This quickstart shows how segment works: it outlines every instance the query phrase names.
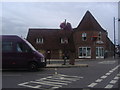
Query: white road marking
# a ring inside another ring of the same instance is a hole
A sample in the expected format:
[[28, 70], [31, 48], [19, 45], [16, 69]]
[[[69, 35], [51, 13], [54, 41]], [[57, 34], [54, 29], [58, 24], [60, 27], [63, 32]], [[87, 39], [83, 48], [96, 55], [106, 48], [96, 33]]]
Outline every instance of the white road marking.
[[[84, 77], [73, 76], [58, 74], [54, 74], [53, 76], [49, 76], [45, 78], [38, 79], [34, 81], [31, 81], [19, 84], [18, 85], [26, 87], [33, 88], [46, 89], [46, 88], [50, 90], [53, 89], [59, 88], [63, 86], [61, 85], [68, 85], [68, 83], [73, 83], [71, 82], [81, 79], [79, 78], [83, 78]], [[44, 87], [45, 86], [47, 87]]]
[[56, 71], [55, 74], [58, 74]]
[[109, 72], [112, 73], [114, 71], [110, 70]]
[[120, 77], [120, 74], [117, 74], [118, 77]]
[[55, 70], [55, 74], [58, 74], [57, 69], [56, 67]]
[[56, 89], [60, 87], [52, 87], [52, 89]]
[[29, 84], [29, 82], [24, 82], [26, 83], [18, 84], [18, 85], [27, 87], [32, 88], [40, 88], [42, 86], [40, 85], [33, 86], [27, 85], [24, 84]]
[[110, 83], [112, 84], [114, 84], [118, 81], [116, 80], [111, 80]]
[[109, 84], [104, 88], [112, 88], [114, 86]]
[[113, 64], [117, 61], [101, 61], [103, 62], [99, 62], [99, 64]]
[[58, 77], [59, 78], [55, 77], [55, 79], [58, 79], [71, 81], [77, 81], [79, 79], [72, 79], [70, 78]]
[[[98, 84], [98, 83], [102, 81], [106, 78], [107, 78], [107, 76], [114, 72], [117, 68], [118, 69], [119, 66], [120, 68], [120, 65], [117, 66], [104, 75], [99, 78], [101, 79], [98, 79], [94, 82], [96, 83], [91, 83], [91, 84], [87, 86], [89, 87], [93, 87]], [[111, 83], [104, 88], [112, 88], [114, 86], [110, 84], [115, 84], [119, 78], [120, 77], [120, 73], [118, 74], [117, 75], [117, 76], [113, 78], [116, 80], [112, 80], [108, 83]], [[102, 63], [104, 62], [100, 62], [98, 63]]]
[[113, 68], [112, 71], [114, 71], [118, 68]]
[[39, 80], [35, 80], [37, 81], [41, 81], [43, 80], [50, 81], [59, 82], [68, 83], [72, 83], [68, 81], [64, 81], [59, 79], [51, 79], [43, 78]]
[[94, 82], [100, 82], [104, 79], [98, 79]]
[[71, 76], [60, 74], [58, 74], [58, 75], [71, 78], [73, 77], [74, 78], [82, 78], [84, 77], [75, 76]]
[[58, 87], [62, 87], [62, 85], [57, 85], [48, 83], [42, 82], [31, 81], [29, 82], [39, 84], [52, 86]]
[[50, 78], [49, 79], [51, 78], [56, 79], [66, 80], [71, 81], [75, 81], [80, 79], [78, 78], [69, 78], [61, 76], [57, 75], [59, 76], [52, 76], [54, 77], [50, 76], [46, 78]]
[[120, 78], [116, 76], [117, 77], [113, 78], [118, 80]]
[[104, 79], [108, 76], [103, 75], [105, 76], [100, 77], [103, 79]]
[[110, 75], [112, 73], [106, 73], [106, 75]]
[[99, 83], [90, 83], [92, 84], [88, 85], [88, 87], [93, 87]]
[[[62, 85], [69, 85], [66, 83], [62, 83], [58, 82], [46, 81], [40, 81], [40, 82], [53, 84]], [[38, 82], [39, 82], [39, 81], [38, 80]]]

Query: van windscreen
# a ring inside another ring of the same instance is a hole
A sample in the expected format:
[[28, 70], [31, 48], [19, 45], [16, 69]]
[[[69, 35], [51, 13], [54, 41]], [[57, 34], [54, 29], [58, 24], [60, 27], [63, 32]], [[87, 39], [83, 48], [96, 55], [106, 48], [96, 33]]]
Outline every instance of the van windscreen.
[[27, 43], [25, 44], [28, 44], [33, 51], [37, 51], [36, 50], [27, 40], [23, 40]]

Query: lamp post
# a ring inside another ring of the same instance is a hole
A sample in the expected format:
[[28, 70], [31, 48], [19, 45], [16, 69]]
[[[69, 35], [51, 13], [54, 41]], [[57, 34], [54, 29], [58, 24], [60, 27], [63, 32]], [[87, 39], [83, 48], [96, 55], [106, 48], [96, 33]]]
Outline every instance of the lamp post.
[[115, 56], [116, 51], [115, 46], [116, 48], [116, 37], [115, 32], [116, 34], [115, 29], [115, 20], [116, 20], [120, 21], [120, 19], [119, 18], [115, 18], [114, 16], [113, 20], [114, 24], [114, 60], [115, 58], [116, 54]]

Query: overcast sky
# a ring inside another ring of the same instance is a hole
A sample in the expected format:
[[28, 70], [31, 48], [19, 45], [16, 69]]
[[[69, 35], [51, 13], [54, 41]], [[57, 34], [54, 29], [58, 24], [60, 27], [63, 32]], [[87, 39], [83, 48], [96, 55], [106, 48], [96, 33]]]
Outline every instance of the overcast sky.
[[[48, 2], [50, 3], [44, 2], [5, 2], [3, 3], [2, 4], [2, 15], [0, 15], [1, 18], [2, 16], [2, 34], [11, 34], [18, 35], [24, 37], [26, 37], [28, 32], [28, 29], [31, 28], [60, 28], [59, 26], [61, 22], [63, 22], [66, 18], [67, 22], [70, 22], [73, 28], [77, 27], [77, 25], [78, 25], [88, 9], [102, 27], [108, 32], [109, 37], [113, 42], [113, 28], [114, 30], [113, 23], [113, 17], [119, 18], [118, 17], [118, 3], [116, 2], [94, 2]], [[116, 19], [116, 41], [117, 39], [118, 23]]]

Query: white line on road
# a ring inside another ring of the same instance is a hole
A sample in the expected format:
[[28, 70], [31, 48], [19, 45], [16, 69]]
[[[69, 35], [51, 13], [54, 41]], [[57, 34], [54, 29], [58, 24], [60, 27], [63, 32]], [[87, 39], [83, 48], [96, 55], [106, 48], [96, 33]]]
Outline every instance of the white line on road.
[[108, 71], [111, 73], [114, 71], [112, 70]]
[[57, 69], [56, 67], [55, 70], [55, 74], [58, 74]]
[[[111, 70], [103, 76], [102, 75], [99, 80], [98, 78], [95, 82], [97, 83], [92, 83], [89, 85], [87, 86], [89, 87], [93, 87], [98, 84], [98, 83], [102, 81], [106, 78], [107, 78], [107, 76], [114, 72], [117, 68], [118, 69], [119, 66], [120, 68], [120, 65], [117, 65], [116, 67]], [[118, 81], [115, 79], [119, 79], [119, 77], [120, 75], [118, 73], [117, 75], [114, 79], [116, 80], [113, 80], [109, 83], [114, 84]], [[112, 88], [114, 86], [112, 85], [108, 85], [104, 88]], [[98, 62], [101, 63], [105, 63], [103, 62]]]
[[72, 83], [68, 81], [64, 81], [59, 79], [51, 79], [43, 78], [35, 81], [44, 81], [42, 80], [50, 81], [59, 82], [68, 83]]
[[31, 88], [40, 88], [42, 86], [40, 85], [33, 86], [27, 85], [25, 84], [29, 84], [29, 82], [25, 82], [25, 83], [18, 84], [19, 86], [23, 86]]
[[70, 76], [61, 74], [57, 74], [64, 77], [75, 78], [82, 78], [84, 77], [74, 76]]
[[116, 76], [117, 77], [113, 78], [118, 80], [120, 78]]
[[114, 86], [109, 84], [104, 88], [112, 88]]
[[[68, 85], [68, 83], [73, 83], [71, 82], [81, 79], [79, 78], [84, 78], [82, 77], [76, 76], [72, 76], [59, 74], [55, 74], [51, 76], [49, 76], [45, 78], [38, 79], [34, 81], [31, 81], [19, 84], [18, 85], [31, 88], [45, 89], [47, 87], [49, 89], [49, 90], [59, 88], [63, 86], [61, 85]], [[47, 86], [45, 87], [43, 86]]]
[[99, 64], [113, 64], [117, 61], [101, 61], [103, 62], [99, 62]]
[[104, 79], [108, 76], [103, 75], [105, 76], [100, 77], [103, 79]]
[[112, 84], [114, 84], [118, 81], [116, 80], [111, 80], [110, 83]]
[[117, 74], [118, 77], [120, 77], [120, 74]]
[[88, 87], [93, 87], [99, 83], [90, 83], [92, 84], [88, 85]]
[[50, 76], [46, 78], [52, 79], [50, 78], [55, 79], [66, 80], [71, 81], [75, 81], [80, 79], [77, 78], [71, 78], [59, 77], [60, 76], [56, 77], [58, 76], [52, 76], [54, 77]]
[[52, 86], [58, 87], [62, 87], [62, 85], [57, 85], [48, 83], [42, 82], [31, 81], [29, 82], [39, 84]]
[[52, 89], [56, 89], [60, 87], [52, 87]]
[[104, 79], [98, 79], [94, 82], [100, 82]]
[[106, 75], [110, 75], [112, 73], [106, 73]]
[[[62, 85], [69, 85], [66, 83], [62, 83], [58, 82], [46, 81], [40, 81], [40, 82], [53, 84]], [[39, 82], [38, 80], [37, 82]]]

